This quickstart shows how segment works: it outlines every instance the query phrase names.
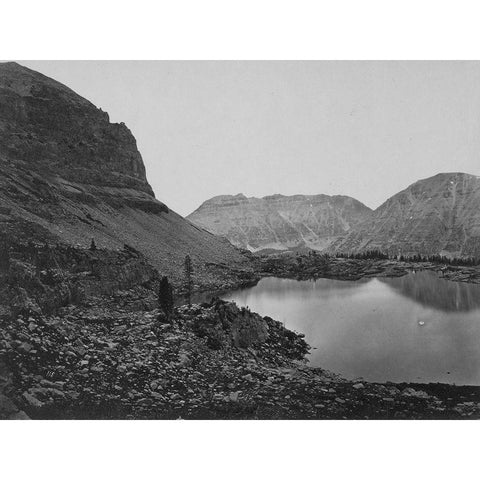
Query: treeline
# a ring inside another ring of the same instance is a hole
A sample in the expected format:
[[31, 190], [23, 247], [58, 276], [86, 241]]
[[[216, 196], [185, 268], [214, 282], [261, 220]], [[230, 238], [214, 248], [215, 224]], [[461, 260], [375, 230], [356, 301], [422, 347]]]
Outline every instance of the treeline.
[[433, 255], [423, 255], [419, 254], [411, 255], [390, 255], [379, 250], [367, 250], [367, 251], [356, 253], [335, 253], [336, 258], [356, 259], [393, 260], [404, 262], [410, 262], [417, 263], [426, 262], [457, 266], [476, 266], [480, 265], [480, 258], [468, 257], [449, 257], [437, 254]]
[[475, 266], [480, 265], [480, 260], [473, 257], [466, 257], [460, 258], [454, 257], [452, 258], [440, 255], [418, 255], [408, 256], [401, 255], [395, 258], [400, 261], [405, 262], [427, 262], [436, 263], [455, 266]]
[[361, 259], [369, 259], [386, 260], [390, 259], [389, 255], [378, 250], [367, 250], [367, 251], [356, 253], [336, 253], [336, 258]]

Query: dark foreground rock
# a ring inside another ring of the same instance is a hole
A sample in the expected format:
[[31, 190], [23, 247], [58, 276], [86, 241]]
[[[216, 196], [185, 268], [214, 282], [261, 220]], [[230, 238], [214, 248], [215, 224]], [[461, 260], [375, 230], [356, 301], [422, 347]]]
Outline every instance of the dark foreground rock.
[[[117, 250], [98, 248], [93, 249], [57, 243], [37, 242], [22, 240], [11, 241], [12, 235], [7, 235], [0, 228], [0, 317], [22, 315], [32, 312], [37, 314], [54, 312], [59, 308], [72, 304], [79, 304], [101, 295], [111, 295], [115, 297], [120, 307], [132, 310], [150, 310], [156, 307], [158, 302], [157, 294], [160, 276], [157, 270], [151, 265], [143, 254], [128, 244]], [[205, 268], [217, 272], [203, 283], [194, 282], [193, 287], [195, 292], [206, 290], [226, 290], [255, 284], [261, 276], [251, 271], [235, 270], [208, 263]], [[172, 284], [179, 301], [185, 289], [183, 280]], [[119, 290], [122, 294], [116, 295]]]
[[278, 322], [217, 299], [209, 304], [178, 307], [169, 322], [159, 311], [129, 311], [118, 306], [118, 299], [111, 297], [82, 307], [69, 306], [52, 315], [19, 316], [12, 321], [4, 319], [1, 328], [0, 354], [8, 376], [2, 387], [0, 415], [5, 418], [64, 419], [260, 419], [475, 418], [480, 416], [480, 388], [437, 385], [371, 384], [360, 379], [348, 381], [321, 369], [308, 367], [303, 359], [309, 348], [301, 336], [287, 330]]

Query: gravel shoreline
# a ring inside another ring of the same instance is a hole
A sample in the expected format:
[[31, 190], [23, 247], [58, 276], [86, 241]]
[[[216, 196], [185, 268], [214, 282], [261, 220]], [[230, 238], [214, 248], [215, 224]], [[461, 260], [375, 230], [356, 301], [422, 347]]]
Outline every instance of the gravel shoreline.
[[308, 347], [301, 336], [285, 329], [280, 323], [218, 299], [209, 304], [177, 307], [171, 323], [157, 310], [131, 311], [119, 308], [114, 299], [102, 298], [83, 307], [69, 306], [54, 315], [23, 318], [1, 325], [0, 357], [2, 362], [2, 393], [0, 397], [0, 411], [3, 418], [63, 419], [415, 419], [480, 418], [480, 387], [459, 387], [437, 384], [420, 385], [414, 384], [370, 383], [360, 379], [350, 381], [318, 368], [309, 367], [304, 359]]

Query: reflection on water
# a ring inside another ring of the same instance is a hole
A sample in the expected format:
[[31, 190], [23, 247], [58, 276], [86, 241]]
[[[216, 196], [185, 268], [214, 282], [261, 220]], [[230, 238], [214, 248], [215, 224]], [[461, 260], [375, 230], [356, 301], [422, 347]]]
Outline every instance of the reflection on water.
[[480, 285], [445, 281], [432, 272], [419, 272], [399, 278], [379, 278], [350, 281], [319, 279], [315, 282], [272, 278], [262, 279], [257, 286], [223, 295], [225, 299], [249, 306], [252, 310], [284, 322], [288, 328], [305, 333], [306, 339], [313, 348], [310, 357], [310, 365], [322, 367], [350, 378], [362, 377], [370, 381], [398, 381], [435, 382], [480, 385]]
[[388, 285], [399, 293], [424, 305], [444, 311], [469, 311], [480, 308], [480, 285], [449, 281], [444, 280], [431, 271], [421, 271], [414, 274], [413, 273], [399, 278], [379, 278], [380, 281]]

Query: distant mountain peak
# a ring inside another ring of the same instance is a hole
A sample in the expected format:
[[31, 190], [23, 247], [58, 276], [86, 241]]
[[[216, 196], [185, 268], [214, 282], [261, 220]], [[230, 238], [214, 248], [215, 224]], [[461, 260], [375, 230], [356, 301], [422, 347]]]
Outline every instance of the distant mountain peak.
[[254, 251], [265, 249], [285, 250], [306, 247], [322, 250], [370, 214], [371, 210], [360, 202], [350, 197], [344, 196], [312, 195], [295, 195], [287, 196], [280, 194], [269, 195], [262, 198], [252, 197], [248, 198], [241, 195], [224, 195], [215, 197], [205, 202], [187, 218], [199, 226], [215, 234], [223, 236], [235, 245]]
[[444, 172], [415, 182], [390, 198], [377, 208], [369, 219], [355, 228], [344, 238], [335, 243], [331, 248], [345, 252], [378, 249], [392, 253], [415, 254], [441, 254], [453, 256], [480, 256], [480, 177], [462, 172]]
[[228, 195], [216, 197], [206, 202], [188, 217], [194, 223], [218, 235], [224, 236], [234, 244], [254, 251], [264, 249], [291, 249], [306, 247], [321, 250], [351, 252], [369, 249], [377, 249], [395, 254], [399, 253], [410, 254], [445, 254], [455, 256], [480, 256], [480, 177], [462, 172], [443, 172], [417, 181], [388, 199], [374, 211], [351, 197], [340, 195], [291, 195], [273, 194], [262, 198]]

